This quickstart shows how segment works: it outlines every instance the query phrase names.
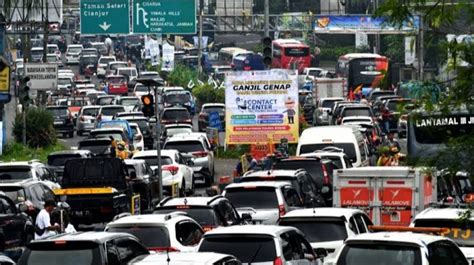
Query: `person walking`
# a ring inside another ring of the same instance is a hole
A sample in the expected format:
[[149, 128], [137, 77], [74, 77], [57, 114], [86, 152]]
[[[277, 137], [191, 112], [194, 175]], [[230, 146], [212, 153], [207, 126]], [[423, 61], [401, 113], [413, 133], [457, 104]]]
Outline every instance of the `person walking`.
[[51, 225], [50, 220], [50, 216], [51, 212], [55, 209], [56, 205], [55, 201], [51, 199], [47, 199], [44, 204], [44, 208], [40, 211], [36, 219], [35, 226], [35, 232], [34, 239], [37, 240], [46, 238], [56, 234], [60, 229], [60, 226], [57, 224]]

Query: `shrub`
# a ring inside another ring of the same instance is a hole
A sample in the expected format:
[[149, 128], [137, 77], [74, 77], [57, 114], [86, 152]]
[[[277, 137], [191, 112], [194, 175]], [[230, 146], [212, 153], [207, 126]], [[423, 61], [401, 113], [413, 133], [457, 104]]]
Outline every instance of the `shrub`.
[[[56, 136], [56, 132], [53, 126], [54, 119], [50, 112], [43, 108], [29, 107], [26, 112], [26, 137], [27, 145], [32, 148], [45, 147], [55, 144], [57, 139]], [[15, 138], [17, 142], [22, 142], [23, 124], [23, 118], [24, 112], [16, 116], [13, 126], [13, 133]]]
[[198, 73], [196, 70], [180, 64], [177, 64], [173, 70], [167, 75], [167, 80], [170, 86], [180, 86], [186, 88], [187, 88], [189, 81], [192, 80], [196, 85], [198, 77]]
[[206, 83], [202, 83], [204, 84], [199, 84], [194, 87], [192, 91], [193, 94], [196, 98], [198, 105], [200, 106], [205, 103], [225, 103], [225, 89], [221, 88], [214, 88], [214, 86]]

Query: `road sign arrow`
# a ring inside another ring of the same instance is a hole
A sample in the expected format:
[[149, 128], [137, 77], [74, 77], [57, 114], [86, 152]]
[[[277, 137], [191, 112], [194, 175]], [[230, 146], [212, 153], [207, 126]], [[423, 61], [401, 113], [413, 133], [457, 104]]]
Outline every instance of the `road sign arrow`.
[[99, 24], [100, 29], [101, 28], [105, 31], [106, 31], [110, 28], [111, 24], [107, 24], [106, 22], [103, 22], [103, 24]]

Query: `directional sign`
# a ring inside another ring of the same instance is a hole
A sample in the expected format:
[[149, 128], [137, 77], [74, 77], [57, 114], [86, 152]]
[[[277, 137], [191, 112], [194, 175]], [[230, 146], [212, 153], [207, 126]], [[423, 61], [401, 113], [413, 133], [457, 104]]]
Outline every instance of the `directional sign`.
[[81, 0], [81, 34], [128, 34], [130, 31], [129, 19], [130, 15], [130, 9], [129, 0], [110, 0], [106, 1], [88, 0]]
[[196, 0], [133, 0], [132, 28], [134, 33], [140, 33], [149, 34], [153, 33], [170, 34], [196, 34]]

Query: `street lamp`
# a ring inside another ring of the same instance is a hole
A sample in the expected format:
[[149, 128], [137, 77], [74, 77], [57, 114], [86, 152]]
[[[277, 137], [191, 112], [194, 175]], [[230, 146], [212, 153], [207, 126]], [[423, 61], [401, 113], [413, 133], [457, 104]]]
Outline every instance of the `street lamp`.
[[139, 78], [135, 80], [140, 83], [148, 87], [149, 94], [152, 88], [154, 89], [155, 108], [156, 126], [155, 124], [156, 143], [158, 168], [157, 168], [159, 188], [159, 200], [161, 201], [163, 198], [163, 182], [162, 178], [161, 159], [161, 146], [159, 141], [161, 133], [161, 121], [159, 118], [159, 106], [161, 95], [160, 91], [159, 91], [158, 87], [163, 86], [164, 82], [162, 78]]

